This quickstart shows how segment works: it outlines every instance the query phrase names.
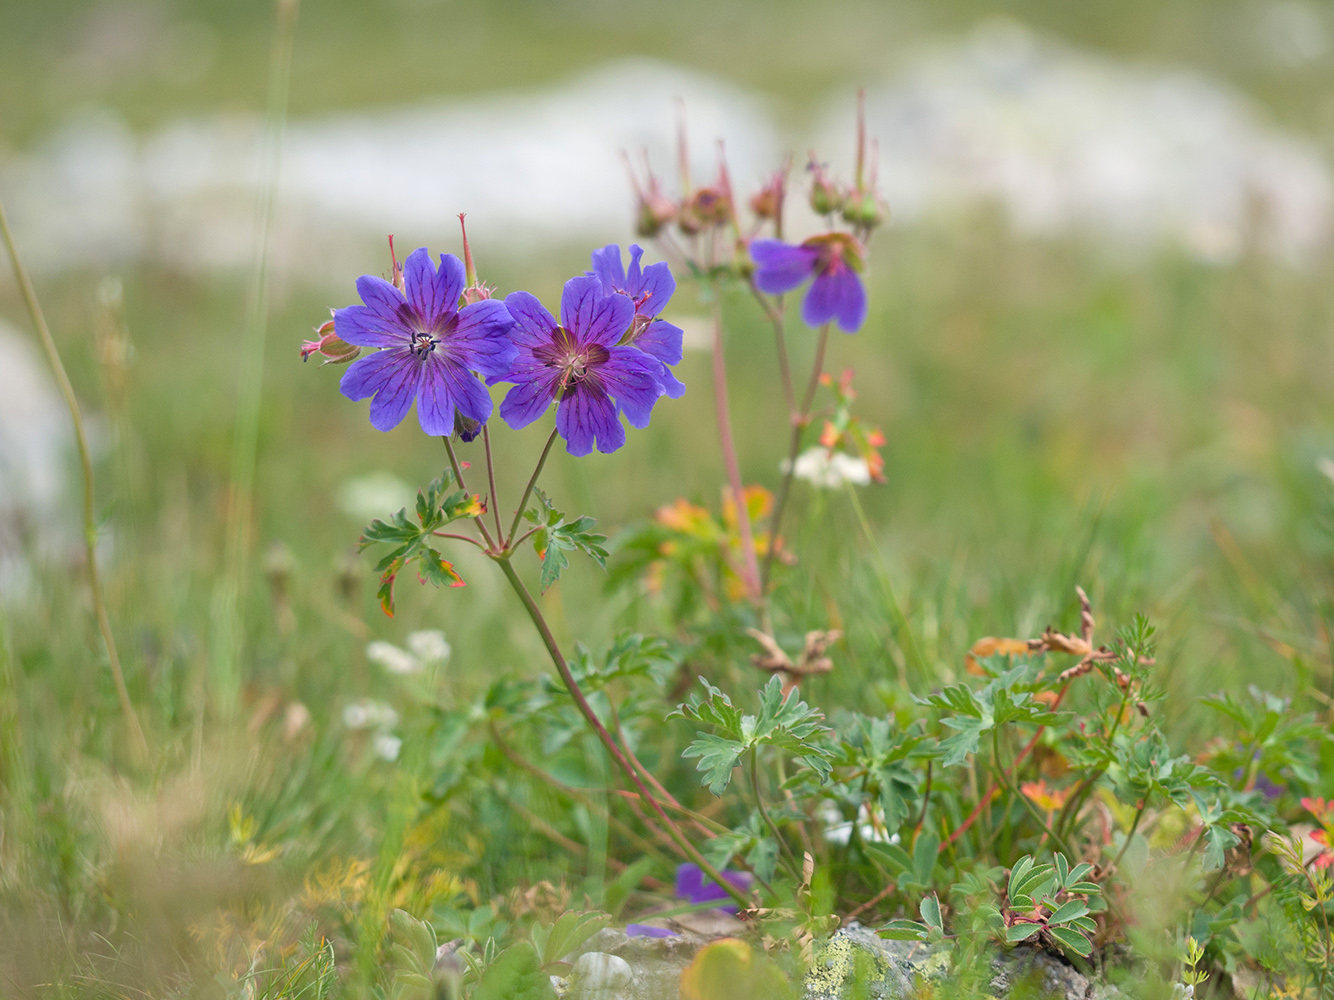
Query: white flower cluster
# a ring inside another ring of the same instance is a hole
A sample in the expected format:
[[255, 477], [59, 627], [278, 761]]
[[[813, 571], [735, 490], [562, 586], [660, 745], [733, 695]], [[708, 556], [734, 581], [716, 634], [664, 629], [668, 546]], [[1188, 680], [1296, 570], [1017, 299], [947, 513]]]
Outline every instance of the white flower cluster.
[[819, 488], [836, 489], [848, 483], [856, 485], [868, 485], [871, 481], [870, 467], [864, 459], [820, 446], [813, 446], [798, 456], [794, 464], [784, 460], [779, 467], [785, 475], [791, 468], [796, 478], [804, 480]]
[[447, 662], [451, 654], [451, 648], [443, 633], [438, 630], [424, 630], [408, 633], [406, 650], [384, 640], [371, 641], [366, 648], [366, 655], [370, 661], [377, 664], [389, 673], [402, 676], [419, 673], [428, 665]]
[[371, 745], [378, 756], [387, 761], [396, 761], [401, 747], [401, 739], [394, 735], [392, 731], [399, 721], [399, 715], [392, 707], [384, 703], [368, 699], [346, 705], [342, 716], [344, 725], [351, 730], [375, 730]]
[[[900, 840], [899, 833], [889, 833], [880, 817], [866, 802], [859, 807], [857, 828], [861, 841], [865, 843], [879, 843], [898, 844]], [[852, 838], [854, 822], [843, 819], [842, 814], [832, 802], [825, 801], [820, 810], [820, 818], [825, 822], [824, 837], [829, 844], [846, 845]]]

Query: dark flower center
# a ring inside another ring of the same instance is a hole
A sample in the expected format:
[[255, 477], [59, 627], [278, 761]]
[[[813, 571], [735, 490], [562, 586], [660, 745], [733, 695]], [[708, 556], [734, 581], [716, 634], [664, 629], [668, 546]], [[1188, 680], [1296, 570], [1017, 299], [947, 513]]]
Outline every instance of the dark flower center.
[[556, 395], [560, 398], [567, 398], [574, 393], [578, 386], [587, 381], [594, 387], [601, 382], [595, 371], [611, 359], [608, 349], [598, 344], [580, 345], [572, 334], [562, 327], [556, 327], [550, 343], [534, 349], [534, 355], [548, 367], [559, 371], [560, 375]]
[[409, 351], [420, 360], [425, 360], [428, 356], [437, 347], [438, 342], [432, 335], [422, 332], [417, 332], [409, 344]]

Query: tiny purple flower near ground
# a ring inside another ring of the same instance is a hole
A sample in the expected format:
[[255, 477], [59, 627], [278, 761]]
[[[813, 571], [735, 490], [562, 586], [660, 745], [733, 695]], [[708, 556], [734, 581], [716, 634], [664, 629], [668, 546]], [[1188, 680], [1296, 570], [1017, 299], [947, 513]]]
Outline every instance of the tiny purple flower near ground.
[[626, 926], [625, 930], [627, 937], [666, 938], [680, 936], [668, 929], [646, 924], [632, 923]]
[[588, 275], [569, 279], [563, 290], [560, 323], [528, 292], [511, 292], [504, 303], [517, 324], [511, 336], [519, 352], [506, 373], [489, 378], [488, 383], [507, 382], [514, 383], [500, 406], [500, 416], [515, 430], [540, 418], [554, 400], [557, 404], [556, 427], [571, 454], [582, 457], [595, 447], [602, 453], [614, 452], [626, 442], [619, 416], [622, 412], [637, 429], [647, 426], [654, 403], [663, 390], [656, 374], [661, 364], [638, 349], [621, 343], [636, 317], [634, 306], [627, 295], [604, 293], [600, 279]]
[[459, 307], [465, 283], [464, 267], [455, 255], [441, 255], [438, 271], [423, 247], [405, 259], [403, 292], [377, 276], [363, 275], [356, 284], [363, 303], [336, 311], [335, 324], [339, 337], [351, 346], [380, 349], [354, 363], [343, 376], [339, 388], [353, 401], [373, 397], [369, 415], [372, 425], [383, 432], [399, 425], [416, 399], [421, 429], [436, 437], [454, 433], [457, 413], [466, 420], [485, 422], [493, 411], [490, 396], [474, 372], [486, 377], [503, 376], [518, 351], [507, 335], [515, 324], [502, 302], [492, 299]]
[[855, 333], [866, 319], [867, 303], [865, 291], [858, 273], [863, 266], [864, 252], [859, 242], [849, 234], [835, 232], [811, 238], [799, 245], [792, 245], [776, 239], [755, 240], [749, 248], [756, 265], [754, 280], [758, 290], [771, 294], [780, 294], [793, 290], [810, 278], [814, 278], [803, 302], [802, 318], [810, 326], [819, 326], [834, 321], [846, 332]]
[[676, 283], [666, 263], [655, 263], [641, 269], [642, 248], [635, 244], [629, 247], [631, 262], [628, 271], [623, 265], [620, 245], [612, 244], [592, 253], [593, 274], [601, 281], [603, 291], [608, 294], [617, 293], [627, 296], [635, 307], [634, 319], [623, 343], [636, 347], [659, 362], [658, 379], [668, 397], [679, 398], [685, 393], [685, 387], [668, 368], [682, 360], [683, 331], [679, 327], [657, 318], [675, 291]]
[[[696, 865], [686, 861], [678, 866], [676, 875], [675, 888], [676, 896], [693, 904], [718, 901], [722, 904], [718, 909], [733, 913], [738, 912], [738, 906], [732, 901], [724, 888], [710, 878]], [[734, 887], [743, 892], [749, 890], [753, 880], [751, 873], [726, 870], [720, 874]]]

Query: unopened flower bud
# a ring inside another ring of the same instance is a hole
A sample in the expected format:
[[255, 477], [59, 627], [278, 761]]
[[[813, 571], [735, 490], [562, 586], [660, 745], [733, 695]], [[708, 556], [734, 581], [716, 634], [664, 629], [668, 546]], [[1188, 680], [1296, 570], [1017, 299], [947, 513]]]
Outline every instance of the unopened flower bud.
[[698, 189], [682, 208], [677, 221], [682, 230], [691, 234], [713, 227], [724, 225], [731, 217], [731, 201], [723, 190], [707, 187]]
[[787, 169], [774, 174], [771, 178], [749, 201], [749, 206], [756, 217], [763, 220], [779, 221], [782, 211]]
[[483, 425], [480, 421], [467, 417], [456, 409], [454, 432], [462, 442], [470, 442], [476, 438], [481, 431]]
[[324, 364], [340, 364], [350, 362], [359, 356], [361, 349], [345, 342], [337, 336], [334, 327], [334, 320], [330, 319], [315, 330], [320, 338], [316, 340], [303, 342], [300, 350], [302, 361], [307, 360], [310, 355], [317, 353], [325, 357]]
[[636, 199], [636, 234], [646, 238], [654, 238], [677, 214], [677, 204], [663, 193], [659, 182], [648, 165], [646, 152], [644, 156], [645, 161], [646, 183], [641, 186], [631, 166], [628, 155], [621, 153]]
[[871, 189], [861, 192], [851, 191], [842, 207], [842, 217], [850, 224], [870, 230], [880, 224], [887, 218], [888, 212], [886, 203]]
[[836, 213], [843, 207], [846, 197], [844, 190], [828, 176], [823, 165], [812, 158], [808, 168], [813, 175], [810, 197], [811, 208], [818, 214], [825, 215]]

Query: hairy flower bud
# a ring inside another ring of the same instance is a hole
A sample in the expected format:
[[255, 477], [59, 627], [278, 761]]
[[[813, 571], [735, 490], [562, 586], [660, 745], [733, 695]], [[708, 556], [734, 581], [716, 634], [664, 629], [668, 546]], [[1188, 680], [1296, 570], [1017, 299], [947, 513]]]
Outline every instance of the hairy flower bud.
[[888, 206], [872, 189], [860, 192], [854, 191], [849, 194], [842, 208], [842, 218], [854, 226], [871, 229], [882, 223], [888, 216]]
[[311, 354], [318, 353], [324, 357], [324, 364], [340, 364], [350, 362], [358, 357], [361, 349], [343, 341], [336, 335], [334, 320], [330, 319], [314, 330], [320, 337], [316, 340], [303, 342], [300, 350], [302, 361], [307, 360]]
[[807, 169], [813, 174], [810, 196], [810, 205], [817, 214], [829, 215], [837, 212], [843, 207], [847, 194], [825, 171], [824, 165], [815, 160], [813, 155]]

